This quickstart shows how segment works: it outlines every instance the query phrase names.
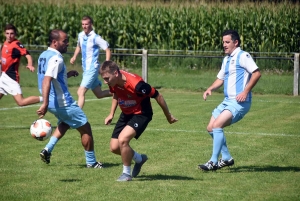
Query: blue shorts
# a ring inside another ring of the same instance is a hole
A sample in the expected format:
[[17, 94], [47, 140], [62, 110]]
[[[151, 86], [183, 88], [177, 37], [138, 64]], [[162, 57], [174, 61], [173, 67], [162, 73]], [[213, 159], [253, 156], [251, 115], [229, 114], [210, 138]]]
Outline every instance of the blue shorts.
[[215, 108], [212, 113], [212, 116], [216, 119], [224, 110], [228, 110], [232, 113], [233, 117], [231, 123], [232, 124], [237, 122], [243, 118], [248, 112], [249, 111], [251, 106], [251, 102], [238, 102], [234, 99], [227, 99], [225, 98], [222, 103]]
[[98, 78], [98, 69], [90, 69], [89, 71], [85, 71], [83, 74], [83, 76], [80, 86], [84, 87], [88, 89], [92, 89], [92, 90], [98, 86], [100, 86], [101, 88], [102, 84], [101, 82]]
[[64, 107], [58, 108], [48, 108], [48, 111], [53, 114], [55, 115], [58, 120], [58, 124], [62, 122], [66, 123], [68, 125], [72, 128], [75, 129], [80, 127], [86, 124], [88, 120], [85, 114], [79, 106], [75, 103], [72, 104], [72, 105]]

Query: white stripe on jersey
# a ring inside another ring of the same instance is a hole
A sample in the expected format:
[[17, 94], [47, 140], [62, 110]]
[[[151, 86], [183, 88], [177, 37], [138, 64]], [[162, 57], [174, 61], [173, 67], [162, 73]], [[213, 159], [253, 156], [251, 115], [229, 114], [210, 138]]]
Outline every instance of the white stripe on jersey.
[[[237, 95], [243, 92], [251, 77], [252, 72], [253, 72], [258, 68], [256, 64], [248, 52], [242, 51], [239, 47], [235, 49], [231, 55], [227, 56], [223, 59], [222, 67], [217, 76], [219, 79], [224, 80], [224, 94], [225, 98], [231, 99], [235, 99]], [[251, 95], [251, 91], [247, 96], [247, 97], [246, 101], [251, 101], [252, 93]]]
[[100, 49], [106, 50], [109, 46], [108, 42], [106, 41], [92, 30], [87, 36], [83, 31], [79, 33], [78, 38], [77, 45], [80, 46], [82, 55], [82, 65], [83, 71], [87, 71], [91, 69], [91, 70], [96, 68], [96, 69], [100, 67], [98, 60]]
[[39, 90], [42, 95], [42, 84], [44, 76], [48, 76], [52, 77], [51, 85], [49, 95], [49, 103], [48, 107], [51, 108], [63, 107], [68, 106], [75, 102], [68, 90], [67, 73], [66, 67], [63, 60], [61, 53], [56, 50], [52, 48], [48, 47], [48, 49], [41, 54], [38, 60], [38, 68], [39, 66], [38, 74]]

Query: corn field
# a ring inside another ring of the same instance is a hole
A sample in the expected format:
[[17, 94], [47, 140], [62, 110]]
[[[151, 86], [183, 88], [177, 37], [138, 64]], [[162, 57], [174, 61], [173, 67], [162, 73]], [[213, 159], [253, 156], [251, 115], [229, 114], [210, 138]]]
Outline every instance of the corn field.
[[[77, 35], [81, 30], [81, 18], [85, 15], [90, 15], [94, 20], [94, 27], [96, 32], [109, 41], [111, 48], [148, 49], [164, 49], [198, 51], [220, 51], [222, 46], [222, 39], [221, 34], [226, 29], [236, 29], [240, 33], [242, 42], [241, 46], [245, 50], [251, 52], [300, 52], [300, 5], [287, 3], [277, 4], [250, 6], [223, 4], [207, 4], [195, 6], [159, 6], [156, 5], [144, 7], [139, 5], [112, 5], [112, 6], [92, 4], [80, 5], [73, 3], [60, 4], [28, 3], [14, 4], [1, 2], [0, 9], [0, 19], [1, 27], [3, 27], [8, 23], [14, 24], [18, 29], [18, 37], [23, 44], [34, 45], [47, 45], [48, 34], [51, 29], [57, 28], [65, 30], [69, 35], [70, 46], [76, 47]], [[5, 41], [4, 35], [0, 35], [0, 41]]]

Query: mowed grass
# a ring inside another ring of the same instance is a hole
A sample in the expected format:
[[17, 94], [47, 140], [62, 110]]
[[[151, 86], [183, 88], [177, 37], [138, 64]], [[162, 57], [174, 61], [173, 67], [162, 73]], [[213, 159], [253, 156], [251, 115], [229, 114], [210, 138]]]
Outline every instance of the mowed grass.
[[[40, 160], [39, 153], [44, 147], [48, 141], [38, 141], [32, 138], [29, 133], [29, 126], [37, 117], [35, 112], [38, 108], [38, 104], [30, 107], [18, 108], [10, 95], [0, 100], [0, 191], [1, 199], [6, 201], [15, 200], [29, 201], [36, 200], [44, 201], [53, 200], [150, 200], [275, 200], [299, 200], [300, 156], [299, 110], [300, 98], [283, 95], [254, 95], [252, 108], [243, 120], [225, 129], [225, 133], [228, 145], [236, 163], [233, 167], [206, 173], [197, 169], [197, 164], [206, 162], [210, 158], [212, 149], [212, 141], [206, 130], [206, 125], [215, 106], [223, 100], [223, 94], [215, 93], [203, 102], [202, 92], [190, 92], [163, 88], [159, 90], [164, 96], [172, 113], [180, 120], [176, 124], [169, 125], [158, 105], [152, 100], [154, 118], [139, 140], [132, 140], [131, 145], [137, 152], [147, 154], [149, 159], [142, 169], [140, 175], [131, 182], [120, 183], [116, 181], [122, 172], [122, 165], [120, 157], [109, 152], [109, 146], [110, 136], [120, 112], [118, 108], [111, 126], [104, 126], [104, 120], [110, 109], [111, 98], [97, 100], [91, 92], [87, 92], [87, 100], [84, 110], [92, 125], [97, 159], [105, 164], [106, 169], [85, 169], [85, 158], [79, 135], [76, 130], [69, 130], [64, 137], [57, 145], [52, 153], [51, 163], [47, 165]], [[23, 87], [24, 96], [39, 94], [36, 87]], [[52, 114], [47, 113], [46, 118], [55, 126], [56, 120]], [[76, 87], [69, 88], [76, 100]]]

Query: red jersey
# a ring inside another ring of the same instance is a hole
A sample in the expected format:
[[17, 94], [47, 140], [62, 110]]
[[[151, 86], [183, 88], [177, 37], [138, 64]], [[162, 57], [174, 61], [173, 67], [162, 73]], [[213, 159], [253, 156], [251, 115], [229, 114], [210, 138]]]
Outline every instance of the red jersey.
[[1, 55], [2, 63], [2, 72], [4, 72], [11, 78], [19, 83], [19, 71], [18, 73], [21, 56], [24, 56], [29, 54], [29, 53], [26, 49], [18, 40], [15, 40], [10, 43], [9, 44], [6, 40], [4, 43], [2, 47]]
[[141, 77], [135, 74], [134, 74], [121, 70], [121, 73], [126, 77], [126, 81], [125, 85], [121, 87], [117, 85], [113, 86], [115, 87], [110, 87], [110, 92], [116, 94], [118, 98], [118, 104], [120, 108], [124, 114], [140, 114], [153, 113], [150, 98], [155, 98], [158, 94], [158, 92], [152, 87], [149, 84], [145, 83]]

